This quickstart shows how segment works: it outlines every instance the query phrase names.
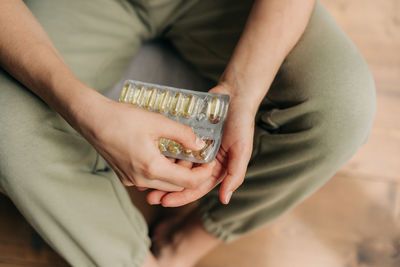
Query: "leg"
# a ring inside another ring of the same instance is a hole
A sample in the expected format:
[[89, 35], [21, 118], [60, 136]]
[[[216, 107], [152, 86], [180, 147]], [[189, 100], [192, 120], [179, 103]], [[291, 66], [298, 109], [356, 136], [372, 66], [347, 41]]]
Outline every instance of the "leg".
[[[73, 266], [141, 266], [147, 256], [150, 243], [147, 233], [147, 225], [140, 212], [132, 205], [125, 189], [111, 170], [107, 168], [95, 150], [63, 120], [43, 102], [2, 70], [0, 70], [0, 166], [0, 183], [3, 189], [25, 217], [47, 242]], [[108, 88], [119, 79], [126, 65], [139, 47], [141, 41], [146, 35], [146, 29], [136, 15], [131, 6], [122, 1], [99, 0], [95, 1], [43, 1], [25, 1], [43, 26], [74, 73], [87, 84], [99, 90]]]
[[[322, 7], [317, 4], [306, 30], [300, 41], [287, 57], [263, 102], [256, 117], [253, 152], [244, 183], [234, 194], [228, 207], [219, 203], [217, 187], [199, 201], [202, 224], [207, 231], [222, 241], [229, 242], [272, 221], [321, 187], [338, 169], [344, 162], [348, 160], [367, 139], [375, 112], [375, 91], [373, 79], [364, 60], [354, 46]], [[242, 18], [246, 18], [249, 7], [244, 1], [230, 1], [228, 6], [220, 1], [202, 1], [171, 28], [167, 35], [186, 60], [195, 65], [203, 75], [217, 80], [226, 64], [243, 27]], [[206, 19], [201, 19], [201, 14], [208, 14]]]

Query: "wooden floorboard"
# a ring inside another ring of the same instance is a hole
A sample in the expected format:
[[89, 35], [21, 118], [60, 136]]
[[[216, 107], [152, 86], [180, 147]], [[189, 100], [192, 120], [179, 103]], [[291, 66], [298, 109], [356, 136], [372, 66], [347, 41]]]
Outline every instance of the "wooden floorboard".
[[0, 266], [68, 266], [62, 258], [56, 253], [38, 236], [34, 230], [26, 221], [7, 197], [0, 194]]
[[[322, 4], [327, 8], [360, 50], [370, 66], [377, 85], [378, 108], [376, 118], [369, 140], [349, 162], [320, 190], [294, 209], [270, 225], [247, 235], [238, 241], [220, 246], [202, 260], [196, 267], [240, 267], [245, 266], [268, 267], [290, 267], [294, 266], [321, 267], [400, 267], [400, 30], [400, 1], [396, 0], [377, 1], [373, 0], [322, 0]], [[0, 195], [0, 266], [67, 266], [60, 256], [38, 238], [36, 234], [6, 197]], [[143, 199], [137, 194], [135, 202], [141, 206], [146, 218], [150, 221], [154, 220], [154, 213], [144, 209]]]
[[234, 267], [247, 266], [250, 259], [257, 264], [253, 266], [265, 267], [270, 266], [289, 267], [296, 266], [321, 267], [335, 267], [344, 266], [351, 267], [362, 266], [391, 267], [400, 266], [400, 230], [398, 209], [400, 188], [396, 183], [389, 183], [385, 181], [372, 181], [338, 174], [319, 191], [293, 210], [280, 218], [272, 224], [254, 232], [234, 243], [222, 245], [211, 253], [199, 263], [197, 267], [221, 267], [230, 266]]

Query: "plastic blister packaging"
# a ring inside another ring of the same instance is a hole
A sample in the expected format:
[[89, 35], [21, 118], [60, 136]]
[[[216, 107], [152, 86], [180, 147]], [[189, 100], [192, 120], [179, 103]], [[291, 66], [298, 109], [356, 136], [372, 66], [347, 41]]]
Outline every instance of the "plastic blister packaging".
[[197, 163], [204, 163], [212, 161], [215, 157], [221, 144], [223, 129], [229, 105], [230, 98], [229, 95], [208, 93], [189, 90], [131, 80], [127, 80], [124, 84], [119, 100], [119, 102], [132, 104], [150, 111], [159, 113], [173, 120], [190, 126], [194, 131], [206, 144], [200, 151], [192, 151], [184, 147], [178, 142], [161, 137], [158, 141], [159, 150], [166, 156], [190, 161]]

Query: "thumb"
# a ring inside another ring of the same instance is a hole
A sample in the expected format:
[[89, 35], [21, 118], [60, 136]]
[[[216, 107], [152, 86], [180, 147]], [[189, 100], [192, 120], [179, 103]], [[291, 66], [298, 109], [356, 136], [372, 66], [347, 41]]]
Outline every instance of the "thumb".
[[173, 140], [179, 143], [184, 147], [191, 150], [200, 150], [206, 145], [204, 141], [194, 133], [193, 129], [190, 126], [168, 119], [169, 120], [161, 125], [160, 133], [161, 133], [159, 137], [161, 137]]

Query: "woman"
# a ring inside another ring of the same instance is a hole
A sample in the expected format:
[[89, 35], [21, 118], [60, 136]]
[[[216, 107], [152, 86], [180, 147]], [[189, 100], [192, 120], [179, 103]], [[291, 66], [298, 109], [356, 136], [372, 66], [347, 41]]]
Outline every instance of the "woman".
[[[242, 1], [222, 0], [218, 1], [102, 0], [83, 1], [59, 0], [26, 1], [4, 0], [0, 2], [0, 61], [2, 68], [0, 75], [0, 186], [45, 240], [73, 266], [193, 266], [202, 256], [221, 242], [229, 242], [268, 223], [298, 203], [325, 183], [344, 162], [367, 140], [375, 112], [375, 92], [373, 79], [361, 55], [324, 9], [313, 1], [275, 0]], [[191, 149], [199, 149], [203, 145], [190, 128], [153, 113], [109, 100], [100, 94], [116, 82], [143, 42], [157, 37], [168, 39], [186, 60], [193, 64], [201, 74], [218, 82], [211, 92], [229, 94], [231, 102], [220, 152], [212, 163], [196, 166], [184, 161], [169, 161], [157, 149], [157, 139], [163, 137], [176, 140]], [[165, 244], [167, 233], [173, 229], [172, 222], [160, 224], [157, 228], [152, 242], [147, 235], [147, 226], [140, 212], [131, 204], [123, 185], [148, 190], [147, 202], [168, 207], [183, 205], [198, 200], [200, 205], [173, 235], [172, 241]], [[100, 156], [106, 160], [114, 171], [108, 169]]]

